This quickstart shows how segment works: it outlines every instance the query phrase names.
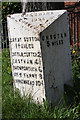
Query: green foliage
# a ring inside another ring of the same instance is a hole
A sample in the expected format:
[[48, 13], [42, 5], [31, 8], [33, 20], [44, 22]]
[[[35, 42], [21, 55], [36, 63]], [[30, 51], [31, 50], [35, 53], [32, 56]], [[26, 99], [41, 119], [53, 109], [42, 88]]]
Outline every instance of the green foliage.
[[[49, 118], [61, 120], [65, 119], [66, 120], [79, 120], [80, 116], [80, 106], [79, 102], [76, 106], [75, 102], [74, 105], [71, 107], [66, 105], [66, 103], [65, 101], [65, 105], [55, 106], [53, 109], [53, 106], [47, 103], [49, 102], [45, 101], [44, 100], [44, 105], [36, 104], [34, 103], [32, 98], [30, 96], [29, 98], [26, 96], [21, 98], [19, 93], [17, 89], [14, 97], [13, 81], [11, 73], [11, 68], [10, 55], [9, 50], [3, 50], [2, 55], [2, 81], [3, 79], [2, 84], [3, 89], [2, 90], [2, 107], [3, 107], [2, 111], [2, 115], [3, 119], [10, 119], [8, 120], [15, 119], [21, 119], [26, 118], [24, 119], [31, 118], [41, 118], [39, 119]], [[64, 93], [65, 98], [66, 100], [66, 97]], [[72, 89], [71, 87], [70, 91]], [[74, 92], [73, 90], [72, 92]]]
[[22, 11], [22, 9], [21, 2], [2, 2], [2, 21], [6, 21], [7, 15], [10, 14], [17, 13], [21, 13]]
[[[2, 63], [3, 61], [2, 66], [2, 71], [3, 73], [7, 72], [7, 74], [11, 75], [11, 71], [12, 73], [11, 68], [11, 61], [9, 55], [10, 57], [10, 54], [9, 49], [5, 52], [3, 49], [2, 59]], [[6, 58], [6, 59], [5, 60], [5, 58]]]
[[[67, 105], [69, 102], [71, 103], [73, 104], [71, 105], [80, 103], [80, 55], [79, 51], [75, 50], [72, 50], [72, 55], [71, 53], [72, 57], [72, 65], [73, 79], [73, 87], [72, 87], [68, 85], [64, 85], [65, 93], [63, 94], [65, 94], [64, 98], [64, 102], [65, 102], [65, 100]], [[66, 101], [65, 96], [66, 96], [66, 97], [68, 101], [67, 101]]]

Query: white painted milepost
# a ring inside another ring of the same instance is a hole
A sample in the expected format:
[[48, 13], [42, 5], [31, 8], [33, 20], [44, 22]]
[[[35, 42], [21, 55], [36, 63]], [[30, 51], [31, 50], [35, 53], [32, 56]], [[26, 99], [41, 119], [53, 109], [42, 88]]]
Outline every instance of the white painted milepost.
[[38, 102], [43, 103], [43, 99], [47, 100], [55, 104], [61, 99], [63, 91], [64, 91], [64, 84], [68, 84], [72, 85], [72, 74], [71, 57], [70, 52], [69, 33], [69, 26], [68, 22], [67, 11], [65, 10], [57, 10], [55, 11], [46, 11], [32, 12], [28, 12], [24, 15], [20, 14], [16, 14], [8, 15], [7, 19], [8, 27], [8, 32], [10, 48], [11, 62], [13, 79], [14, 81], [14, 88], [18, 88], [20, 91], [22, 96], [23, 95], [27, 95], [31, 94], [31, 95], [36, 102]]

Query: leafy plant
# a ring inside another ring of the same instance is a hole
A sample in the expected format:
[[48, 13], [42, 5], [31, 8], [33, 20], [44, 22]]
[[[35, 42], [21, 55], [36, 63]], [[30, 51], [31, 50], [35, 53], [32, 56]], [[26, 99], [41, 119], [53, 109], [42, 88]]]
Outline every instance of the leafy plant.
[[7, 15], [10, 14], [17, 13], [21, 13], [22, 11], [22, 7], [20, 2], [2, 2], [2, 21], [6, 21]]
[[64, 93], [67, 98], [67, 100], [70, 100], [68, 101], [67, 102], [64, 96], [64, 102], [65, 102], [69, 103], [68, 102], [72, 103], [73, 106], [74, 103], [77, 104], [80, 102], [80, 55], [79, 51], [75, 50], [72, 50], [72, 65], [73, 79], [73, 85], [74, 83], [73, 87], [72, 87], [68, 85], [64, 85], [65, 93]]
[[[2, 60], [3, 64], [2, 65], [2, 72], [5, 73], [6, 72], [11, 75], [12, 74], [11, 65], [11, 61], [9, 55], [10, 57], [10, 54], [9, 49], [5, 52], [3, 49]], [[6, 58], [6, 59], [5, 60], [5, 58]]]

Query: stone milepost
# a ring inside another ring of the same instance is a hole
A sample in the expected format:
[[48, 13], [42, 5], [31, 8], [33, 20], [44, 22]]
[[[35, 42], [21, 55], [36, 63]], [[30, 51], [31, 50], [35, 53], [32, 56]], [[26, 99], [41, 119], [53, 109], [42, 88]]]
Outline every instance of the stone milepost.
[[8, 32], [10, 48], [11, 61], [13, 80], [14, 78], [14, 89], [17, 88], [21, 91], [21, 95], [27, 95], [31, 94], [34, 100], [41, 103], [43, 102], [43, 99], [47, 99], [48, 101], [53, 103], [55, 104], [61, 99], [63, 91], [64, 91], [64, 84], [68, 84], [72, 85], [72, 73], [71, 58], [70, 53], [69, 34], [69, 30], [67, 14], [66, 10], [59, 10], [54, 11], [45, 11], [33, 12], [29, 12], [24, 15], [20, 14], [16, 14], [8, 15], [7, 19], [8, 25]]

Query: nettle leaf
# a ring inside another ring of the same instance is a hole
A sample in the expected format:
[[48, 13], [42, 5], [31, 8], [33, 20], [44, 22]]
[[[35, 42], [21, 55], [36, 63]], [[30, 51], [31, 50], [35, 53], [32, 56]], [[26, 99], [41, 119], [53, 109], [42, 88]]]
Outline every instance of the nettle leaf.
[[76, 75], [80, 80], [80, 73]]

